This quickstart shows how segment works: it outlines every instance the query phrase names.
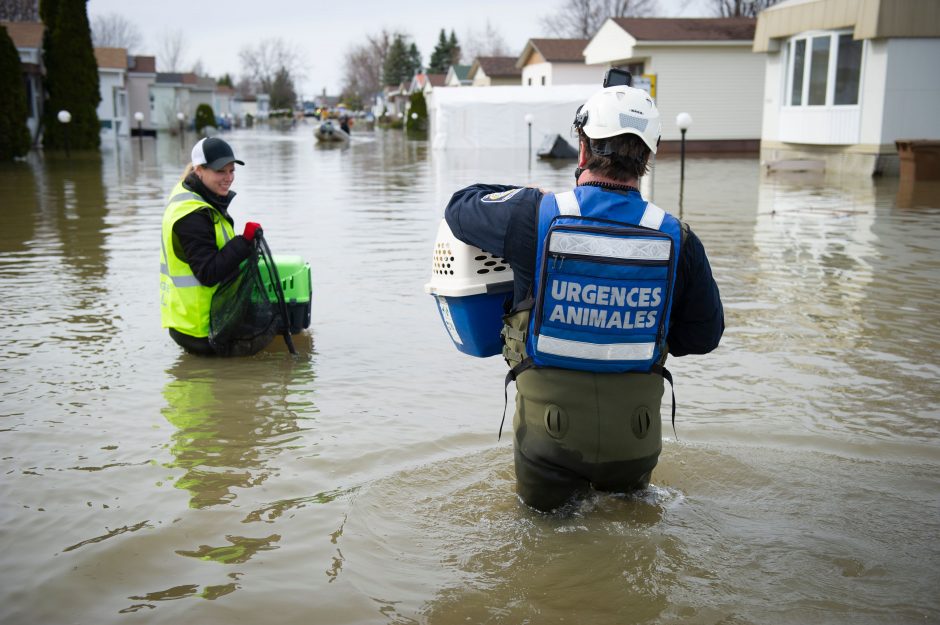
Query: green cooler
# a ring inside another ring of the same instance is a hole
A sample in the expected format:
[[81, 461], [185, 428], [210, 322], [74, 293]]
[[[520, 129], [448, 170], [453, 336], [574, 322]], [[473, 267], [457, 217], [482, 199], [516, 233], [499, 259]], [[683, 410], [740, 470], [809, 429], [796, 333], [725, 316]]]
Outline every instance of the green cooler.
[[[280, 280], [287, 308], [290, 334], [296, 334], [309, 327], [311, 319], [312, 293], [312, 283], [310, 266], [301, 256], [291, 255], [274, 255], [273, 258]], [[276, 292], [265, 263], [259, 262], [259, 268], [261, 277], [267, 291], [269, 299], [273, 302], [277, 302]], [[279, 321], [278, 331], [283, 331], [283, 323]]]

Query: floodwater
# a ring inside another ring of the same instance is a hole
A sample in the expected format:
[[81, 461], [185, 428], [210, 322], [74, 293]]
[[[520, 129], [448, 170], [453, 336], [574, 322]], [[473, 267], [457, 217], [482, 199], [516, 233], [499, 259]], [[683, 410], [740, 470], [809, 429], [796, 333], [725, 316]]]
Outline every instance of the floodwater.
[[[248, 165], [238, 170], [232, 211], [239, 228], [248, 219], [260, 222], [275, 253], [304, 255], [314, 270], [313, 322], [297, 358], [275, 348], [246, 359], [204, 359], [183, 354], [160, 327], [158, 304], [159, 229], [165, 199], [188, 154], [173, 137], [121, 143], [97, 155], [34, 155], [26, 162], [0, 165], [0, 328], [0, 623], [29, 624], [568, 623], [876, 624], [940, 622], [940, 250], [940, 202], [936, 187], [900, 188], [897, 179], [764, 174], [756, 158], [688, 159], [682, 213], [705, 243], [725, 304], [728, 331], [714, 354], [670, 360], [678, 405], [677, 440], [670, 428], [650, 490], [635, 496], [595, 495], [558, 514], [541, 515], [525, 507], [515, 496], [510, 435], [496, 440], [503, 403], [504, 364], [497, 358], [473, 359], [454, 349], [423, 286], [430, 276], [432, 245], [445, 203], [455, 189], [476, 181], [535, 184], [558, 191], [570, 186], [572, 167], [526, 162], [524, 152], [439, 153], [396, 132], [357, 132], [350, 147], [315, 146], [310, 125], [288, 131], [240, 130], [225, 135]], [[651, 181], [654, 201], [676, 210], [679, 162], [662, 158]]]

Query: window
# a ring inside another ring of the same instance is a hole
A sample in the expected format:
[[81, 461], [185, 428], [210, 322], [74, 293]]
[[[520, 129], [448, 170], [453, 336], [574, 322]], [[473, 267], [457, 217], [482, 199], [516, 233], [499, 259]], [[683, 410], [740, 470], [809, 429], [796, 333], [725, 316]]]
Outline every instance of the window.
[[862, 41], [854, 40], [850, 34], [843, 34], [839, 36], [834, 101], [834, 105], [856, 105], [858, 101], [858, 95], [861, 69], [862, 47]]
[[546, 83], [546, 77], [543, 75], [541, 78], [541, 84], [543, 87]]
[[826, 100], [829, 60], [830, 37], [815, 37], [812, 41], [812, 47], [809, 78], [809, 105], [824, 105]]
[[25, 84], [26, 90], [27, 104], [28, 110], [28, 118], [31, 118], [35, 116], [35, 106], [33, 92], [33, 86], [32, 81], [29, 77], [24, 75]]
[[803, 79], [805, 60], [805, 53], [806, 39], [801, 39], [796, 41], [791, 41], [791, 55], [793, 59], [793, 65], [792, 94], [790, 102], [791, 105], [802, 105], [803, 83]]
[[530, 76], [528, 79], [528, 86], [532, 86], [532, 79]]
[[616, 66], [616, 68], [628, 71], [632, 76], [640, 76], [644, 74], [644, 62], [635, 62], [637, 63], [632, 63]]
[[792, 106], [834, 106], [857, 105], [861, 73], [863, 42], [854, 40], [851, 33], [825, 33], [794, 37], [789, 43], [789, 97], [785, 100]]

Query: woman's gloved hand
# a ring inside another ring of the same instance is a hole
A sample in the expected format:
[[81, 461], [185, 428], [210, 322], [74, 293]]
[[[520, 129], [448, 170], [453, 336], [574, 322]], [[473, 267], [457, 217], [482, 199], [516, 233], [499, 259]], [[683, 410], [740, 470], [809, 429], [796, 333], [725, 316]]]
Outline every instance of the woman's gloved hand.
[[262, 229], [261, 224], [254, 222], [246, 222], [243, 235], [248, 241], [253, 241], [256, 231], [261, 233]]

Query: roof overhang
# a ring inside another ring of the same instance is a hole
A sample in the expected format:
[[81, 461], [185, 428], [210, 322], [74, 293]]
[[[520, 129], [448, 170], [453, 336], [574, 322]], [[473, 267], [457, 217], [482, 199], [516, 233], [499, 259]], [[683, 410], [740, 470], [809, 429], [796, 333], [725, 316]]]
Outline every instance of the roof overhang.
[[758, 17], [753, 45], [753, 52], [769, 52], [779, 48], [779, 40], [808, 31], [831, 29], [852, 29], [855, 40], [898, 37], [907, 38], [929, 38], [940, 37], [940, 3], [935, 0], [786, 0], [761, 12]]
[[586, 65], [604, 64], [627, 58], [632, 58], [634, 54], [633, 48], [637, 45], [637, 40], [628, 33], [612, 19], [608, 18], [589, 42], [583, 52]]
[[521, 69], [527, 64], [529, 57], [537, 50], [533, 43], [531, 39], [529, 39], [526, 44], [522, 52], [518, 58], [515, 64], [517, 68]]

